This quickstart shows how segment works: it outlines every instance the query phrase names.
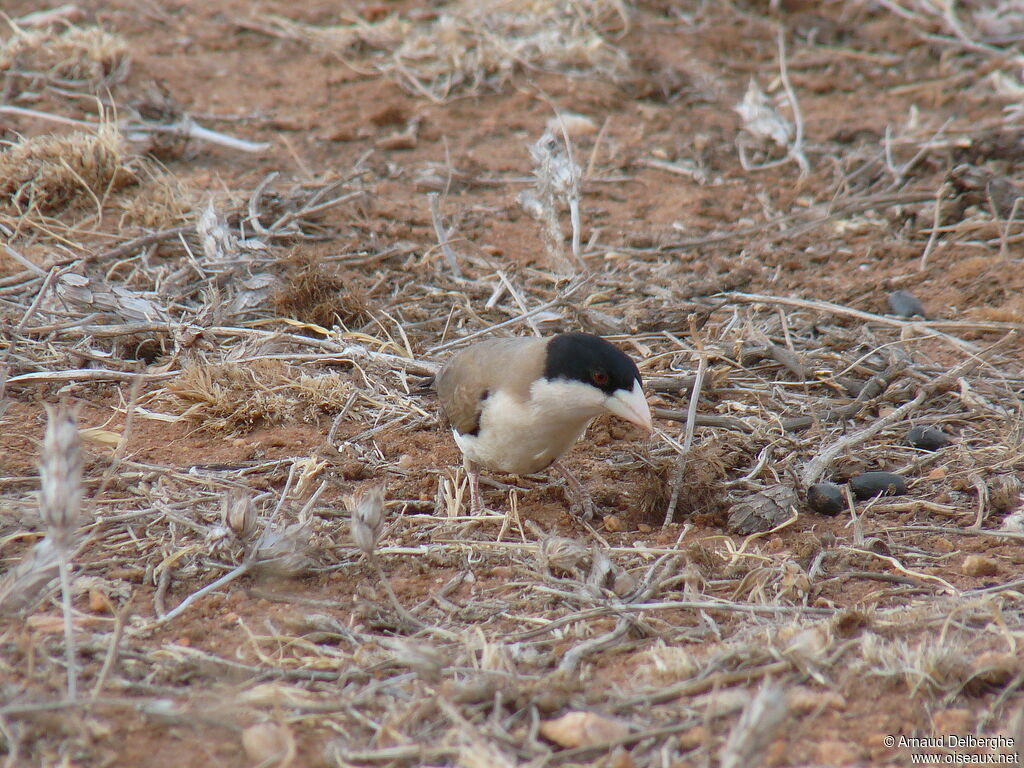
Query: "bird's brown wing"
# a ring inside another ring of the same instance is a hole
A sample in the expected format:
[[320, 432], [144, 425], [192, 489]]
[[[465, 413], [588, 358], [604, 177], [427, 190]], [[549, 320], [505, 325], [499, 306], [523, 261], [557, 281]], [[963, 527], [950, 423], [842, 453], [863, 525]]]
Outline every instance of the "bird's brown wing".
[[539, 338], [501, 338], [482, 341], [459, 352], [448, 361], [437, 375], [435, 386], [443, 411], [454, 428], [461, 434], [475, 434], [479, 428], [480, 414], [486, 397], [500, 389], [522, 400], [528, 399], [531, 384], [543, 374], [545, 349], [548, 340]]

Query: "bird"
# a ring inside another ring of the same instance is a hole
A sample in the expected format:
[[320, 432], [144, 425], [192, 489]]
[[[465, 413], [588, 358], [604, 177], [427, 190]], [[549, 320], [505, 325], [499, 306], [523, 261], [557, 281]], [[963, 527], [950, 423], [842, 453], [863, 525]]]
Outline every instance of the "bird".
[[433, 385], [462, 456], [469, 481], [471, 515], [483, 512], [478, 481], [481, 468], [519, 475], [537, 473], [550, 468], [559, 472], [566, 480], [586, 519], [593, 517], [593, 502], [583, 485], [559, 460], [574, 446], [594, 418], [608, 412], [651, 432], [652, 418], [636, 363], [625, 353], [603, 337], [581, 332], [569, 332], [547, 337], [495, 338], [477, 342], [453, 355], [436, 374]]

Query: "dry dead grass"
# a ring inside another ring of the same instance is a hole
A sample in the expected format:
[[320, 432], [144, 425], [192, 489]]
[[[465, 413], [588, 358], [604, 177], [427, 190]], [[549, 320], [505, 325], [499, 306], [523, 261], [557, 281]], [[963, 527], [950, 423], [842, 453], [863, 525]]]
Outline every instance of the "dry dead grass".
[[416, 94], [441, 102], [457, 94], [502, 88], [516, 74], [545, 71], [596, 74], [618, 81], [629, 73], [628, 57], [607, 38], [629, 26], [627, 5], [617, 0], [493, 0], [474, 2], [467, 1], [448, 4], [424, 21], [409, 21], [396, 14], [374, 22], [365, 21], [330, 27], [314, 27], [277, 16], [255, 17], [250, 23], [271, 34], [305, 40], [361, 59], [364, 47], [374, 51], [368, 62]]
[[190, 404], [181, 415], [202, 430], [214, 433], [224, 432], [233, 433], [245, 432], [259, 426], [267, 426], [298, 421], [317, 423], [325, 416], [332, 416], [341, 409], [355, 389], [350, 377], [339, 372], [312, 376], [280, 361], [256, 361], [245, 365], [230, 364], [196, 365], [185, 368], [179, 376], [167, 386], [168, 393]]
[[129, 45], [125, 39], [102, 28], [73, 25], [63, 26], [57, 25], [40, 29], [23, 29], [8, 20], [11, 35], [0, 43], [0, 73], [4, 74], [12, 96], [27, 88], [51, 84], [83, 88], [97, 94], [123, 78], [127, 73], [130, 63]]
[[[353, 169], [351, 175], [233, 189], [201, 207], [172, 179], [146, 174], [112, 131], [19, 139], [0, 156], [0, 181], [15, 266], [0, 277], [0, 420], [22, 457], [31, 453], [39, 400], [78, 399], [87, 403], [84, 539], [72, 581], [81, 693], [93, 699], [84, 731], [73, 717], [54, 729], [49, 712], [79, 708], [63, 700], [74, 658], [49, 595], [60, 567], [37, 518], [39, 478], [26, 463], [0, 476], [0, 612], [0, 749], [10, 761], [44, 761], [61, 749], [99, 764], [104, 732], [154, 734], [169, 723], [201, 741], [217, 723], [254, 763], [302, 753], [335, 765], [752, 764], [784, 746], [799, 763], [808, 733], [847, 738], [851, 722], [906, 731], [930, 728], [922, 718], [940, 708], [971, 709], [979, 733], [997, 732], [1020, 705], [1023, 676], [1016, 654], [1024, 624], [1019, 565], [1024, 380], [1013, 313], [921, 320], [871, 313], [860, 285], [832, 301], [775, 289], [792, 265], [748, 260], [734, 272], [735, 240], [756, 254], [805, 253], [808, 235], [827, 225], [835, 253], [858, 253], [883, 227], [874, 209], [908, 208], [914, 264], [929, 242], [935, 192], [947, 179], [939, 161], [897, 167], [879, 140], [870, 181], [857, 184], [853, 149], [829, 142], [845, 179], [836, 188], [809, 178], [789, 213], [775, 215], [778, 187], [760, 188], [759, 213], [724, 211], [732, 229], [650, 248], [596, 240], [580, 257], [587, 274], [574, 277], [457, 254], [458, 274], [434, 255], [438, 244], [412, 227], [392, 243], [382, 225], [374, 252], [334, 252], [339, 228], [370, 217], [373, 183], [400, 180], [386, 164]], [[417, 381], [466, 340], [532, 327], [545, 332], [582, 328], [612, 336], [640, 359], [659, 409], [660, 438], [644, 445], [602, 422], [590, 434], [607, 466], [590, 465], [612, 514], [595, 531], [566, 524], [556, 490], [541, 480], [503, 478], [488, 499], [508, 512], [468, 516], [459, 471], [444, 465], [431, 404], [415, 392]], [[491, 88], [537, 69], [621, 75], [626, 62], [605, 37], [628, 23], [619, 3], [456, 3], [431, 19], [362, 21], [335, 32], [271, 20], [277, 33], [343, 47], [432, 99]], [[840, 481], [868, 468], [899, 472], [912, 487], [908, 497], [861, 500], [831, 519], [803, 507], [803, 476], [818, 473]], [[942, 224], [950, 254], [983, 253], [956, 274], [965, 281], [985, 279], [1015, 240], [994, 212], [978, 208], [968, 220]], [[318, 425], [331, 449], [292, 442], [223, 462], [205, 455], [256, 429], [299, 422]], [[793, 492], [798, 513], [745, 536], [729, 530], [725, 511], [779, 487]], [[63, 226], [61, 259], [51, 257], [25, 222], [44, 214]], [[938, 424], [955, 439], [933, 454], [907, 444], [908, 428]], [[897, 149], [929, 159], [942, 152], [931, 127], [902, 133]], [[691, 371], [706, 362], [692, 447], [683, 447]], [[685, 452], [678, 523], [662, 530], [672, 468]], [[74, 78], [111, 77], [126, 60], [85, 54]], [[882, 764], [906, 757], [876, 750], [858, 733], [861, 763]], [[79, 223], [82, 202], [122, 214]], [[8, 60], [22, 66], [34, 49], [8, 48]], [[175, 460], [152, 460], [172, 436]], [[754, 188], [758, 177], [720, 162]], [[888, 708], [876, 691], [914, 705]], [[133, 197], [109, 193], [137, 180]], [[753, 281], [769, 294], [737, 290]]]
[[64, 135], [46, 135], [22, 140], [4, 149], [0, 154], [0, 203], [20, 216], [29, 217], [38, 214], [52, 214], [73, 204], [92, 204], [99, 208], [112, 192], [138, 181], [123, 137], [114, 127], [106, 126], [95, 132], [78, 131]]

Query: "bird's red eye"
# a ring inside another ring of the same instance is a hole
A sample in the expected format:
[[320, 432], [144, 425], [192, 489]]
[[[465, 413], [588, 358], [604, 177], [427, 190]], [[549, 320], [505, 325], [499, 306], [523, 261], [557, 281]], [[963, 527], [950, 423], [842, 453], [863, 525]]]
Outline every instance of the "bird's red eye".
[[594, 371], [591, 375], [591, 379], [594, 384], [600, 387], [608, 384], [609, 380], [609, 375], [604, 371]]

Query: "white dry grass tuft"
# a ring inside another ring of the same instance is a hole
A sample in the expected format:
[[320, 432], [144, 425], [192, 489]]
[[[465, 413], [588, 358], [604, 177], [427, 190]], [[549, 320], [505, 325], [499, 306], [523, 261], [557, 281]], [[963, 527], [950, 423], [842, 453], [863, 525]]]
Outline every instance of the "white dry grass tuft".
[[40, 469], [40, 489], [39, 512], [57, 554], [62, 596], [65, 636], [65, 652], [67, 668], [67, 694], [70, 701], [77, 699], [77, 658], [71, 601], [72, 592], [71, 559], [76, 543], [83, 495], [82, 478], [82, 450], [76, 413], [63, 407], [47, 406], [48, 422], [43, 445]]

